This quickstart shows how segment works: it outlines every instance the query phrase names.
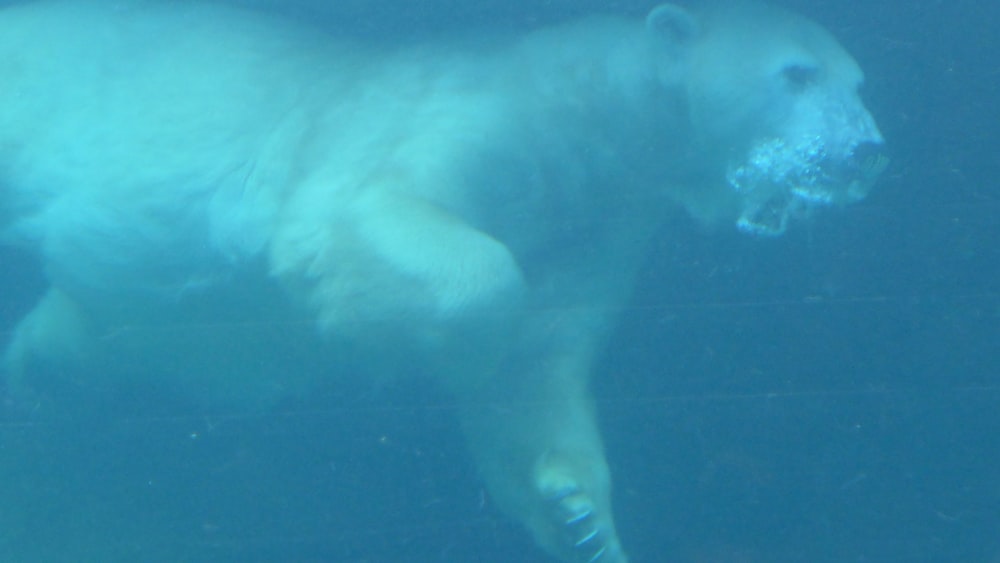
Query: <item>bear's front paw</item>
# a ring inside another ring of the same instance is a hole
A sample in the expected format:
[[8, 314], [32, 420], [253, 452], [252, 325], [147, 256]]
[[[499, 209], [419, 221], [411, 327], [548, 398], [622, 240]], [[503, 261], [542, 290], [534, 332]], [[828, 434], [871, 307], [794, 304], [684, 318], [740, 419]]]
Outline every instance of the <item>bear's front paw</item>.
[[576, 563], [627, 563], [627, 558], [620, 545], [609, 514], [602, 514], [594, 499], [572, 479], [564, 478], [540, 484], [540, 491], [547, 507], [547, 515], [551, 529], [555, 530], [557, 546], [553, 546], [570, 561]]

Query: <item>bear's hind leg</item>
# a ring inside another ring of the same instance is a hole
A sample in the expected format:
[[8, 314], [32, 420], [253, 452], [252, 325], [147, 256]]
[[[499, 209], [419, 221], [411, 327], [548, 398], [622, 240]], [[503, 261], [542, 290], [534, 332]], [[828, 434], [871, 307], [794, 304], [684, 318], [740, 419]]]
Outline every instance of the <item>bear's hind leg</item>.
[[30, 313], [23, 318], [16, 328], [3, 356], [3, 369], [7, 391], [15, 398], [23, 398], [30, 395], [31, 379], [37, 372], [57, 366], [78, 362], [88, 354], [91, 349], [86, 321], [77, 304], [61, 290], [51, 288]]

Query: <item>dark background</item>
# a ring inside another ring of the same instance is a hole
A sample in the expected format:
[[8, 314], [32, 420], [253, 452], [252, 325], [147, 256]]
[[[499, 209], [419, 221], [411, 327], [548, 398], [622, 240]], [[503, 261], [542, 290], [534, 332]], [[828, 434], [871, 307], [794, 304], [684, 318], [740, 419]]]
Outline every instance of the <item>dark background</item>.
[[[1000, 561], [1000, 455], [997, 437], [1000, 424], [999, 186], [1000, 8], [982, 1], [868, 2], [781, 1], [832, 29], [867, 70], [866, 99], [888, 140], [892, 165], [870, 199], [848, 209], [828, 213], [776, 240], [755, 240], [726, 232], [708, 233], [684, 219], [660, 232], [633, 301], [604, 360], [595, 385], [615, 479], [619, 530], [635, 561], [718, 562], [839, 561]], [[452, 419], [453, 404], [422, 381], [402, 381], [387, 387], [343, 386], [262, 414], [197, 413], [179, 402], [134, 403], [119, 415], [51, 421], [7, 408], [0, 432], [0, 559], [14, 561], [544, 561], [528, 538], [496, 512], [475, 476]], [[647, 2], [402, 2], [386, 1], [279, 5], [360, 33], [429, 34], [468, 27], [529, 27], [594, 10], [643, 14]], [[8, 330], [44, 288], [40, 271], [27, 257], [5, 249], [0, 256], [0, 330]]]

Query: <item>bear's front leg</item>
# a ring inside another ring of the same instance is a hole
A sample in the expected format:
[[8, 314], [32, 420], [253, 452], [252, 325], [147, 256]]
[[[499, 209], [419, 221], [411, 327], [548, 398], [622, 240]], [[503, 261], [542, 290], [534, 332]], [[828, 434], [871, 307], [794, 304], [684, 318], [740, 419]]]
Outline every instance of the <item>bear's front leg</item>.
[[[310, 227], [310, 221], [286, 221], [295, 228], [278, 234], [272, 251], [273, 272], [309, 301], [325, 331], [375, 349], [378, 368], [384, 361], [390, 369], [407, 369], [408, 359], [416, 355], [427, 370], [457, 397], [466, 436], [491, 493], [501, 507], [525, 525], [547, 551], [568, 562], [625, 563], [611, 517], [609, 476], [587, 390], [589, 365], [604, 318], [590, 318], [591, 313], [531, 312], [529, 303], [548, 303], [545, 298], [525, 299], [528, 290], [520, 266], [504, 244], [436, 204], [395, 190], [372, 187]], [[404, 357], [403, 366], [393, 362]]]
[[610, 477], [587, 385], [590, 349], [585, 338], [578, 346], [566, 345], [560, 350], [546, 352], [538, 342], [525, 344], [528, 351], [503, 364], [495, 379], [463, 399], [461, 410], [464, 430], [491, 493], [501, 509], [523, 522], [547, 551], [566, 562], [623, 563], [628, 560], [619, 543], [612, 516]]

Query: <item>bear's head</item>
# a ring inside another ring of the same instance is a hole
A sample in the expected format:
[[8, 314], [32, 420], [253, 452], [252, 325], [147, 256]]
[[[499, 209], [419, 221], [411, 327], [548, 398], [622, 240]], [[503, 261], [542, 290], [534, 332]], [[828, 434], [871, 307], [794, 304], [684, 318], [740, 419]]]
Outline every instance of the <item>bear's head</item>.
[[758, 234], [781, 234], [789, 219], [806, 214], [815, 207], [851, 203], [864, 197], [888, 160], [880, 152], [884, 139], [857, 93], [864, 77], [856, 62], [830, 34], [815, 23], [775, 8], [753, 3], [724, 3], [693, 11], [673, 5], [658, 6], [647, 17], [647, 29], [657, 46], [660, 78], [667, 87], [680, 89], [702, 172], [716, 176], [714, 185], [724, 186], [722, 193], [712, 192], [703, 185], [693, 186], [689, 206], [696, 215], [735, 217], [739, 229]]

